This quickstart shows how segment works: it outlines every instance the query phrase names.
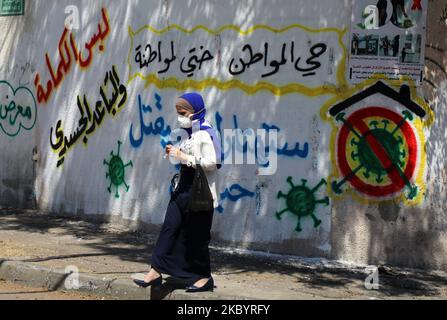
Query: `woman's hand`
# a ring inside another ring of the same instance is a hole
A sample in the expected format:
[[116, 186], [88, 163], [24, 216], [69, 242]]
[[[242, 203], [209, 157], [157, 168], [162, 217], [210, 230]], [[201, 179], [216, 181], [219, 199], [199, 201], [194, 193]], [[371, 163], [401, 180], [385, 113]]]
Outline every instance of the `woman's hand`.
[[187, 155], [178, 148], [175, 147], [171, 145], [168, 145], [166, 148], [166, 152], [171, 156], [181, 161], [186, 161], [187, 159]]
[[166, 156], [170, 155], [171, 150], [173, 147], [174, 146], [170, 144], [166, 146], [165, 150]]

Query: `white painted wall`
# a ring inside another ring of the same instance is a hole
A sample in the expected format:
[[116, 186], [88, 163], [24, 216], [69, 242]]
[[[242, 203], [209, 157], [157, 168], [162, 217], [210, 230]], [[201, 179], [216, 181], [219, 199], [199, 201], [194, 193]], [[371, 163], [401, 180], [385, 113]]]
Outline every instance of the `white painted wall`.
[[[225, 67], [235, 53], [247, 42], [259, 47], [267, 40], [274, 48], [279, 59], [281, 45], [286, 41], [295, 40], [298, 51], [318, 42], [327, 43], [328, 49], [315, 76], [304, 78], [288, 64], [267, 81], [279, 87], [296, 82], [309, 88], [291, 94], [275, 95], [264, 89], [252, 95], [237, 88], [225, 90], [209, 86], [200, 91], [205, 99], [210, 121], [215, 123], [217, 112], [223, 117], [222, 128], [233, 129], [235, 115], [240, 128], [260, 128], [263, 123], [279, 126], [284, 138], [280, 144], [288, 143], [290, 149], [298, 142], [302, 146], [308, 142], [308, 154], [303, 157], [278, 156], [278, 173], [264, 177], [256, 175], [256, 166], [225, 166], [220, 172], [218, 191], [222, 193], [236, 183], [255, 194], [236, 201], [222, 200], [223, 213], [216, 212], [213, 229], [216, 240], [237, 246], [268, 251], [311, 256], [324, 256], [364, 262], [379, 261], [383, 251], [368, 255], [372, 238], [366, 230], [375, 222], [365, 218], [368, 213], [379, 212], [380, 203], [363, 204], [351, 196], [335, 197], [328, 186], [317, 190], [317, 198], [330, 197], [330, 206], [317, 205], [315, 214], [323, 223], [315, 229], [311, 217], [302, 218], [302, 232], [295, 232], [297, 217], [287, 212], [279, 222], [275, 217], [275, 212], [285, 208], [285, 201], [276, 199], [278, 191], [289, 192], [287, 177], [292, 176], [295, 185], [306, 179], [310, 188], [330, 177], [337, 168], [331, 160], [331, 137], [334, 133], [332, 123], [322, 118], [322, 107], [335, 95], [332, 86], [340, 85], [336, 70], [344, 67], [342, 58], [344, 53], [338, 37], [343, 30], [349, 30], [351, 4], [349, 0], [243, 1], [136, 1], [103, 0], [99, 1], [27, 1], [26, 15], [22, 17], [0, 17], [0, 80], [6, 80], [15, 88], [22, 86], [29, 88], [38, 99], [33, 79], [38, 72], [43, 82], [50, 79], [45, 62], [46, 52], [56, 67], [59, 60], [58, 44], [64, 29], [65, 7], [76, 4], [80, 13], [80, 29], [73, 31], [78, 48], [90, 40], [101, 20], [101, 7], [107, 8], [111, 32], [104, 42], [104, 51], [93, 50], [91, 66], [83, 70], [74, 62], [61, 83], [46, 103], [38, 103], [37, 122], [31, 131], [23, 130], [14, 139], [0, 132], [1, 205], [33, 206], [33, 194], [38, 208], [58, 213], [100, 215], [112, 215], [126, 219], [157, 225], [162, 224], [169, 197], [169, 183], [176, 169], [164, 158], [159, 136], [145, 136], [140, 148], [132, 148], [129, 137], [131, 124], [138, 133], [140, 126], [138, 98], [140, 94], [144, 104], [152, 106], [154, 112], [143, 115], [147, 124], [161, 116], [173, 129], [177, 126], [174, 106], [175, 98], [187, 90], [166, 87], [160, 88], [137, 77], [129, 82], [137, 67], [130, 54], [131, 46], [140, 40], [175, 42], [180, 54], [186, 54], [189, 47], [201, 44], [214, 50], [221, 49], [221, 61], [217, 58], [191, 78], [198, 81], [212, 77], [222, 81], [237, 79], [245, 84], [254, 85], [266, 69], [258, 65], [240, 76], [231, 78]], [[58, 156], [50, 147], [50, 131], [61, 119], [66, 136], [75, 131], [80, 117], [77, 105], [77, 96], [85, 94], [93, 107], [100, 96], [99, 90], [106, 73], [114, 66], [127, 90], [127, 101], [116, 117], [106, 115], [102, 124], [89, 138], [87, 147], [81, 141], [67, 153], [63, 167], [56, 168]], [[427, 190], [441, 190], [445, 180], [445, 133], [440, 126], [446, 116], [445, 99], [439, 101], [434, 115], [441, 121], [425, 131], [431, 145], [435, 141], [439, 147], [427, 148], [427, 159], [431, 177], [436, 174], [439, 179], [427, 179]], [[445, 192], [438, 192], [427, 204], [425, 200], [409, 211], [438, 218], [437, 226], [412, 226], [416, 232], [427, 231], [439, 238], [438, 251], [444, 258], [425, 257], [426, 267], [445, 268], [447, 247], [444, 209]], [[297, 23], [313, 30], [328, 28], [332, 31], [313, 32], [297, 28], [277, 34], [263, 29], [244, 36], [230, 30], [222, 31], [219, 38], [200, 29], [189, 36], [175, 29], [160, 35], [144, 30], [131, 42], [129, 28], [135, 32], [146, 24], [159, 31], [174, 24], [189, 29], [201, 24], [214, 31], [227, 24], [236, 25], [245, 30], [257, 25], [266, 25], [279, 30]], [[118, 140], [122, 142], [120, 155], [126, 163], [131, 160], [134, 167], [125, 169], [125, 179], [130, 188], [128, 192], [120, 186], [118, 199], [107, 191], [109, 185], [103, 160], [109, 160], [112, 149], [116, 154]], [[400, 239], [386, 240], [388, 261], [408, 265], [416, 265], [400, 254], [394, 254], [392, 247]], [[188, 79], [174, 63], [172, 68], [161, 80], [173, 77], [182, 81]], [[389, 228], [379, 242], [393, 232], [393, 224], [376, 217]], [[155, 93], [161, 97], [162, 111], [156, 108]], [[406, 204], [398, 203], [402, 217], [407, 213]], [[38, 150], [38, 162], [32, 162], [33, 148]], [[349, 44], [347, 33], [341, 40], [345, 48]], [[317, 92], [311, 89], [324, 85], [327, 90]], [[343, 215], [347, 212], [352, 219], [347, 222]], [[342, 87], [337, 93], [341, 95], [348, 88]]]

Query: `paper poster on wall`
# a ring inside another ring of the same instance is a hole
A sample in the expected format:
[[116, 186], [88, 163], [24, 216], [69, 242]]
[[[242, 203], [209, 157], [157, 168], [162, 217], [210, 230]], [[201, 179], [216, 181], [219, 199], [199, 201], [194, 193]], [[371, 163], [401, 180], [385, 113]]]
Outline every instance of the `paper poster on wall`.
[[354, 84], [370, 78], [379, 74], [384, 78], [397, 80], [403, 77], [410, 78], [418, 85], [422, 84], [424, 72], [424, 53], [426, 37], [426, 23], [428, 0], [354, 0], [351, 22], [349, 65], [349, 80]]
[[13, 16], [24, 15], [25, 5], [25, 0], [0, 0], [0, 16]]

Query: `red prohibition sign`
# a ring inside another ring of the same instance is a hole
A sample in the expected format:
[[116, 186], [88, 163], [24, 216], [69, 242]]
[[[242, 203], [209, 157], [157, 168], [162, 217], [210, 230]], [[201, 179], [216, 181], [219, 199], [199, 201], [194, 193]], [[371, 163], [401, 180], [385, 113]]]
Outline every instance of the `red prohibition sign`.
[[[355, 189], [365, 194], [376, 197], [385, 197], [400, 191], [405, 187], [409, 185], [415, 171], [417, 160], [418, 151], [417, 142], [414, 131], [404, 117], [386, 108], [371, 106], [358, 111], [351, 115], [340, 130], [337, 147], [338, 149], [338, 163], [342, 174]], [[370, 149], [375, 155], [391, 180], [391, 184], [380, 186], [366, 183], [359, 178], [356, 174], [355, 169], [350, 167], [346, 155], [346, 147], [349, 143], [348, 140], [349, 134], [354, 128], [366, 141]], [[365, 122], [365, 119], [370, 117], [380, 117], [394, 123], [401, 131], [403, 135], [404, 141], [408, 149], [408, 157], [404, 170], [400, 168], [398, 164], [393, 162], [392, 158], [383, 145], [371, 132], [371, 130]]]

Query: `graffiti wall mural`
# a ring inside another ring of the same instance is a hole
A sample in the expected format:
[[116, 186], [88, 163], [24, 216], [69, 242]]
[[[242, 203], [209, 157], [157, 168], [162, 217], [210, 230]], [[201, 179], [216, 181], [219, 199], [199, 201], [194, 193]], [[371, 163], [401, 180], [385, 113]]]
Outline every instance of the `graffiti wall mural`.
[[77, 95], [77, 104], [79, 115], [78, 126], [74, 132], [70, 134], [64, 133], [63, 124], [63, 120], [58, 120], [56, 126], [50, 129], [50, 143], [52, 150], [58, 154], [57, 168], [64, 164], [66, 154], [81, 140], [86, 147], [89, 141], [89, 137], [100, 127], [106, 115], [115, 117], [120, 110], [124, 107], [127, 99], [127, 89], [121, 82], [114, 65], [111, 70], [106, 73], [104, 80], [99, 90], [99, 100], [96, 101], [93, 108], [93, 104], [90, 104], [86, 95], [81, 96]]
[[329, 200], [328, 196], [323, 199], [316, 199], [315, 194], [318, 189], [327, 183], [323, 178], [318, 185], [313, 188], [308, 187], [307, 184], [308, 180], [302, 179], [302, 184], [297, 186], [293, 184], [293, 177], [288, 177], [286, 181], [290, 184], [291, 188], [287, 194], [285, 194], [281, 191], [278, 192], [277, 198], [279, 199], [284, 198], [286, 203], [286, 208], [276, 213], [277, 220], [281, 220], [284, 213], [289, 212], [298, 217], [298, 221], [295, 230], [299, 232], [302, 232], [301, 223], [301, 219], [308, 216], [313, 219], [314, 227], [316, 228], [320, 225], [322, 221], [316, 217], [314, 213], [317, 204], [323, 204], [327, 206], [329, 205]]
[[7, 81], [0, 81], [0, 126], [2, 133], [10, 137], [14, 137], [18, 135], [22, 132], [32, 130], [35, 125], [37, 117], [37, 105], [33, 93], [26, 87], [22, 87], [22, 86], [15, 88]]
[[79, 45], [80, 49], [78, 50], [74, 34], [65, 27], [59, 40], [58, 47], [59, 62], [56, 67], [52, 62], [48, 53], [45, 54], [46, 73], [51, 77], [46, 83], [41, 77], [40, 73], [36, 74], [34, 82], [37, 94], [37, 99], [39, 103], [47, 103], [53, 92], [59, 87], [71, 70], [72, 63], [77, 64], [82, 69], [88, 68], [91, 65], [95, 49], [101, 52], [105, 50], [104, 42], [110, 33], [110, 27], [106, 9], [104, 7], [101, 12], [102, 16], [102, 21], [98, 25], [97, 33], [94, 33], [86, 44]]
[[112, 193], [112, 186], [115, 187], [115, 198], [119, 198], [118, 190], [120, 186], [124, 185], [126, 193], [130, 190], [130, 186], [126, 183], [125, 178], [125, 171], [127, 167], [133, 167], [132, 161], [129, 161], [126, 165], [121, 157], [120, 153], [122, 142], [118, 140], [118, 149], [115, 155], [113, 150], [110, 154], [110, 159], [108, 160], [104, 159], [103, 163], [107, 168], [106, 178], [110, 180], [110, 184], [107, 189], [109, 193]]
[[145, 136], [156, 136], [160, 137], [161, 141], [161, 145], [164, 149], [166, 145], [172, 131], [170, 126], [166, 124], [166, 120], [161, 116], [157, 117], [156, 119], [149, 122], [145, 122], [145, 115], [151, 115], [155, 112], [161, 112], [163, 108], [162, 101], [162, 97], [156, 92], [154, 96], [155, 104], [155, 109], [149, 105], [145, 105], [142, 101], [142, 94], [138, 95], [138, 105], [139, 125], [134, 127], [133, 123], [131, 124], [129, 134], [129, 139], [131, 144], [133, 148], [139, 148], [143, 143]]
[[[223, 157], [217, 185], [219, 205], [213, 227], [216, 241], [246, 248], [299, 255], [333, 257], [338, 244], [375, 243], [372, 220], [361, 220], [372, 216], [380, 221], [382, 207], [392, 205], [402, 209], [396, 216], [400, 219], [383, 227], [383, 238], [390, 239], [403, 220], [419, 214], [425, 208], [431, 217], [439, 215], [440, 209], [433, 209], [433, 190], [440, 190], [446, 179], [442, 134], [445, 104], [437, 92], [447, 82], [445, 40], [428, 38], [424, 43], [426, 74], [417, 73], [419, 81], [392, 73], [379, 75], [365, 63], [360, 70], [368, 73], [367, 81], [361, 72], [355, 84], [350, 82], [349, 65], [356, 69], [353, 53], [368, 61], [366, 54], [377, 49], [377, 56], [392, 63], [392, 47], [352, 47], [354, 37], [350, 32], [352, 2], [340, 1], [285, 0], [281, 7], [266, 0], [253, 3], [230, 0], [226, 4], [216, 1], [133, 1], [103, 0], [87, 4], [78, 0], [69, 5], [41, 0], [35, 0], [24, 15], [33, 14], [32, 28], [17, 31], [21, 40], [16, 42], [10, 35], [0, 35], [6, 49], [0, 48], [0, 148], [17, 152], [0, 154], [0, 167], [5, 173], [13, 163], [28, 163], [30, 171], [35, 169], [35, 200], [40, 209], [71, 214], [110, 215], [156, 225], [163, 223], [172, 178], [180, 169], [164, 157], [165, 148], [179, 127], [175, 106], [176, 98], [186, 92], [200, 92], [208, 109], [206, 117], [222, 138]], [[266, 145], [258, 136], [251, 142], [245, 136], [225, 137], [225, 129], [245, 133], [251, 130], [278, 134], [278, 140]], [[428, 17], [427, 28], [435, 24], [439, 35], [446, 27], [442, 2]], [[269, 165], [263, 158], [274, 151], [277, 155], [277, 172], [265, 177], [258, 172]], [[411, 25], [399, 31], [400, 45], [408, 44], [410, 51], [419, 38], [411, 36]], [[247, 159], [254, 154], [255, 164], [225, 164], [232, 155], [233, 147]], [[341, 211], [353, 222], [353, 234], [344, 229], [348, 224]], [[365, 29], [369, 41], [383, 36]], [[413, 69], [409, 59], [400, 62], [402, 69]], [[416, 2], [418, 12], [425, 9], [425, 1]], [[6, 192], [0, 178], [0, 195]]]
[[[128, 60], [130, 75], [129, 83], [138, 78], [146, 81], [146, 86], [154, 84], [159, 88], [175, 88], [180, 91], [189, 88], [200, 90], [209, 87], [215, 87], [221, 90], [237, 88], [248, 94], [254, 94], [264, 89], [276, 95], [280, 95], [296, 92], [308, 95], [318, 95], [324, 92], [335, 92], [338, 85], [344, 81], [342, 64], [333, 70], [331, 64], [336, 59], [345, 59], [342, 39], [345, 31], [334, 28], [315, 29], [299, 24], [289, 25], [279, 29], [266, 25], [256, 25], [245, 30], [235, 25], [225, 25], [215, 30], [203, 25], [197, 25], [192, 28], [186, 28], [173, 23], [169, 27], [159, 30], [149, 25], [140, 26], [136, 31], [129, 27], [130, 46]], [[319, 79], [323, 74], [327, 77], [324, 85], [319, 84]], [[328, 75], [327, 69], [331, 69]]]
[[349, 193], [353, 194], [357, 200], [364, 202], [394, 199], [410, 205], [423, 202], [426, 187], [424, 181], [426, 157], [424, 148], [425, 142], [423, 128], [429, 126], [433, 120], [433, 113], [424, 101], [416, 96], [412, 99], [415, 92], [410, 90], [409, 86], [403, 83], [398, 92], [383, 82], [379, 81], [375, 83], [369, 82], [363, 90], [356, 91], [348, 98], [330, 107], [328, 112], [334, 127], [332, 139], [333, 143], [332, 155], [335, 171], [331, 184], [332, 194], [339, 195]]

